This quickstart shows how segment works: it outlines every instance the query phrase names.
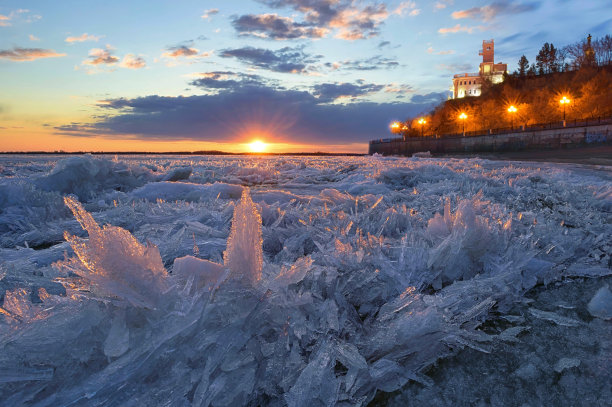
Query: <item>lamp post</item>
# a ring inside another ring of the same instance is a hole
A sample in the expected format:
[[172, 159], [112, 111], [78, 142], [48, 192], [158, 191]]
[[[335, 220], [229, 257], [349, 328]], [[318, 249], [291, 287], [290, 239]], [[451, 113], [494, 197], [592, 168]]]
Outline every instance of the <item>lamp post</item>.
[[425, 124], [427, 123], [425, 119], [423, 118], [421, 118], [418, 122], [421, 126], [421, 137], [423, 137], [423, 129]]
[[511, 105], [507, 110], [509, 112], [511, 119], [511, 126], [512, 130], [514, 128], [513, 123], [513, 119], [514, 113], [518, 112], [517, 111], [517, 108], [515, 106]]
[[462, 121], [463, 125], [463, 137], [465, 137], [465, 118], [466, 120], [468, 116], [464, 113], [462, 113], [459, 115], [459, 119]]
[[565, 96], [564, 96], [560, 99], [560, 103], [563, 107], [563, 121], [565, 125], [566, 115], [566, 105], [570, 103], [572, 101], [569, 99]]
[[401, 131], [401, 124], [399, 121], [395, 121], [390, 124], [390, 128], [391, 132], [395, 134]]

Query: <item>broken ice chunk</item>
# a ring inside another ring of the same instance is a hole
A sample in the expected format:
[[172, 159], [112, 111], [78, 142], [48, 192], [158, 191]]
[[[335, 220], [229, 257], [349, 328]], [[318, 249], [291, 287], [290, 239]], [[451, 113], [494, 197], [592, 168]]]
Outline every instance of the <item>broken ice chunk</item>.
[[554, 368], [555, 372], [560, 373], [565, 370], [568, 369], [579, 366], [581, 362], [579, 359], [573, 358], [562, 358], [555, 364]]
[[588, 310], [590, 314], [596, 317], [606, 320], [612, 319], [612, 293], [607, 285], [605, 285], [599, 289], [591, 300], [588, 305]]
[[193, 281], [189, 291], [189, 295], [199, 291], [202, 287], [213, 286], [220, 282], [226, 270], [224, 266], [216, 263], [190, 256], [186, 256], [175, 259], [173, 269], [173, 278], [179, 281], [181, 286], [185, 286], [192, 277]]

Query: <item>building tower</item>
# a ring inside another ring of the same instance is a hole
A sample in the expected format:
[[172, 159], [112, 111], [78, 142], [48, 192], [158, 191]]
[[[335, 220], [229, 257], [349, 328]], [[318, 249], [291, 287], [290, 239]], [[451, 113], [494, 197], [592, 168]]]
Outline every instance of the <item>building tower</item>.
[[452, 94], [451, 98], [462, 98], [468, 96], [479, 96], [481, 93], [481, 87], [484, 80], [487, 80], [494, 84], [502, 82], [504, 74], [507, 70], [507, 64], [499, 63], [494, 63], [494, 39], [489, 40], [483, 40], [482, 48], [478, 54], [483, 57], [479, 67], [479, 73], [466, 73], [454, 75], [453, 81], [453, 85], [451, 89]]

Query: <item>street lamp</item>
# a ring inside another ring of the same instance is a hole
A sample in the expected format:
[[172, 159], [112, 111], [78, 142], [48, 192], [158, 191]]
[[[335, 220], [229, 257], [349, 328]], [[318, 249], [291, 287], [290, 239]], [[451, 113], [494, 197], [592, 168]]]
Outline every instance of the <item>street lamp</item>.
[[563, 107], [563, 119], [564, 123], [566, 119], [566, 105], [570, 103], [572, 101], [565, 96], [563, 96], [561, 100], [560, 98], [560, 103]]
[[392, 123], [391, 122], [390, 129], [392, 133], [398, 133], [401, 129], [401, 123], [397, 121], [396, 121]]
[[425, 124], [427, 123], [425, 119], [423, 118], [421, 118], [418, 122], [421, 126], [421, 137], [423, 137], [423, 129]]
[[465, 118], [466, 120], [468, 116], [464, 113], [462, 113], [459, 115], [459, 119], [462, 121], [463, 125], [463, 137], [465, 137]]
[[511, 125], [512, 129], [514, 128], [513, 123], [513, 119], [514, 113], [518, 112], [517, 111], [517, 108], [515, 106], [511, 105], [507, 110], [509, 112], [511, 119]]

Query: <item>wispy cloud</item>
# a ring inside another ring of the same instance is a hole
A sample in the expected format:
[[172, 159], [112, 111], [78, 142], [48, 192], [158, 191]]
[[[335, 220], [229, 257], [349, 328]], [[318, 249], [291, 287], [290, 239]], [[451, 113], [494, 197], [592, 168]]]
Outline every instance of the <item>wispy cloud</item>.
[[29, 35], [29, 40], [32, 41], [40, 41], [40, 38], [37, 37], [32, 34]]
[[438, 10], [445, 9], [446, 7], [454, 4], [454, 1], [452, 0], [443, 0], [439, 1], [436, 1], [434, 5], [434, 10]]
[[211, 19], [212, 16], [217, 14], [219, 13], [219, 9], [218, 9], [215, 8], [204, 11], [204, 12], [201, 17], [203, 19], [207, 20]]
[[70, 36], [65, 39], [65, 42], [70, 43], [82, 42], [91, 41], [95, 42], [100, 41], [98, 40], [102, 38], [102, 36], [98, 36], [92, 35], [85, 33], [81, 34], [83, 35], [77, 36]]
[[455, 53], [455, 51], [453, 50], [446, 50], [436, 51], [433, 47], [429, 47], [427, 50], [428, 55], [429, 54], [440, 55], [450, 55]]
[[407, 1], [400, 3], [392, 13], [398, 15], [402, 16], [407, 15], [412, 16], [416, 16], [420, 14], [421, 10], [416, 8], [417, 6], [415, 2], [413, 1]]
[[58, 53], [55, 51], [50, 49], [32, 48], [22, 48], [16, 47], [11, 50], [0, 50], [0, 59], [7, 59], [13, 61], [31, 61], [44, 58], [62, 57], [67, 54], [62, 53]]
[[441, 28], [437, 31], [442, 34], [457, 33], [463, 32], [472, 34], [471, 33], [478, 29], [478, 30], [483, 31], [485, 28], [482, 26], [471, 26], [473, 27], [463, 26], [459, 24], [458, 24], [454, 26], [447, 28]]
[[22, 21], [27, 23], [31, 23], [40, 20], [42, 17], [39, 15], [30, 14], [30, 10], [26, 9], [16, 9], [18, 10], [11, 11], [8, 15], [4, 15], [0, 14], [0, 27], [7, 27], [12, 25], [12, 21]]
[[375, 55], [375, 56], [367, 58], [355, 60], [350, 60], [338, 61], [331, 63], [326, 63], [325, 66], [334, 70], [341, 69], [345, 69], [361, 71], [367, 71], [387, 69], [393, 69], [399, 67], [399, 62], [393, 59], [384, 57], [381, 55]]
[[454, 19], [470, 18], [485, 21], [490, 21], [501, 14], [517, 14], [535, 10], [540, 7], [541, 3], [539, 2], [531, 2], [522, 4], [517, 2], [503, 1], [499, 1], [480, 7], [476, 7], [464, 10], [456, 11], [451, 14]]

